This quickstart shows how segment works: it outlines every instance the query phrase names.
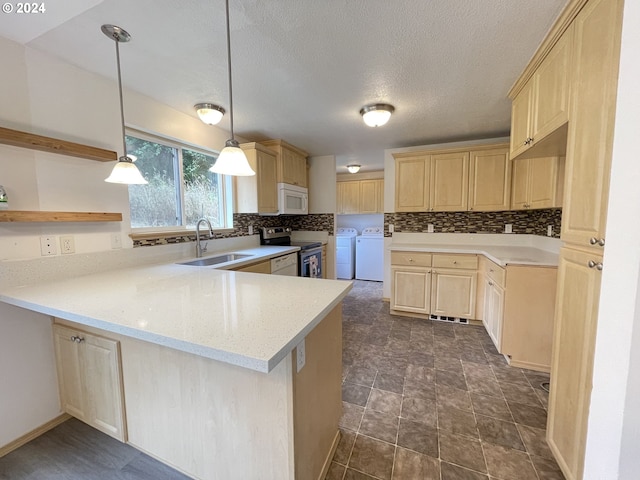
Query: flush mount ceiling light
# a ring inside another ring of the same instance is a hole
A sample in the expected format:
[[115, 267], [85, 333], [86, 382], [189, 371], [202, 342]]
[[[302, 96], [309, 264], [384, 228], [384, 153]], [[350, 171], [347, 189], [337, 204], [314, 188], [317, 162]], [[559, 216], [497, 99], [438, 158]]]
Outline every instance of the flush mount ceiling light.
[[392, 105], [386, 104], [373, 104], [362, 107], [360, 112], [366, 125], [373, 127], [382, 126], [387, 123], [391, 115], [395, 109]]
[[247, 158], [234, 136], [233, 115], [232, 78], [229, 15], [229, 0], [225, 0], [226, 12], [227, 55], [228, 65], [229, 101], [229, 113], [231, 138], [226, 141], [225, 145], [214, 164], [209, 170], [215, 173], [237, 176], [248, 176], [255, 175], [255, 171], [251, 167], [248, 162]]
[[361, 166], [362, 165], [356, 164], [349, 164], [351, 165], [347, 165], [346, 167], [349, 172], [350, 173], [354, 174], [358, 172], [360, 170]]
[[214, 125], [218, 124], [221, 120], [225, 112], [224, 108], [214, 104], [210, 103], [199, 103], [193, 106], [202, 122], [209, 125]]
[[138, 169], [133, 163], [136, 158], [133, 156], [128, 156], [126, 144], [122, 86], [120, 65], [119, 42], [127, 43], [131, 38], [130, 34], [120, 27], [114, 25], [106, 24], [101, 26], [101, 31], [108, 37], [115, 41], [118, 79], [119, 98], [120, 104], [121, 130], [123, 145], [123, 154], [118, 160], [109, 177], [105, 179], [105, 182], [123, 184], [147, 184], [148, 182], [143, 177]]

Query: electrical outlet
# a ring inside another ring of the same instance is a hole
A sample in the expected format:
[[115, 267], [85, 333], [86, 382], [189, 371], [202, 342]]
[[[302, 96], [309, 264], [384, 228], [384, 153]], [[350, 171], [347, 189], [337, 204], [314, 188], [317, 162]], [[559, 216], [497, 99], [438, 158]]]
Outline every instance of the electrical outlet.
[[296, 350], [296, 358], [297, 372], [298, 372], [304, 367], [306, 360], [306, 356], [305, 341], [304, 339], [297, 345]]
[[552, 235], [553, 237], [553, 225], [548, 225], [547, 232], [547, 236], [551, 237]]
[[394, 233], [395, 229], [395, 228], [394, 224], [389, 224], [388, 229], [389, 233]]
[[428, 224], [427, 227], [427, 233], [434, 233], [434, 225], [432, 224]]
[[56, 240], [55, 236], [40, 236], [41, 254], [43, 256], [57, 255]]
[[512, 230], [512, 224], [505, 224], [504, 234], [505, 233], [509, 234], [513, 233]]
[[249, 225], [248, 228], [248, 233], [249, 235], [253, 235], [254, 231], [253, 225]]
[[122, 248], [121, 236], [120, 233], [112, 233], [111, 236], [111, 248], [114, 249], [118, 249]]
[[74, 237], [72, 236], [61, 236], [60, 239], [60, 243], [61, 253], [64, 254], [70, 254], [75, 253], [75, 246]]

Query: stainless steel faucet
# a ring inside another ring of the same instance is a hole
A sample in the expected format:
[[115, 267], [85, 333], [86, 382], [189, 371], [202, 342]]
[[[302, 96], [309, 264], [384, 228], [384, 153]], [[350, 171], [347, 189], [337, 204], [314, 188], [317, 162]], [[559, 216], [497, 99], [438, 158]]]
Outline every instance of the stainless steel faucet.
[[209, 231], [209, 239], [213, 238], [213, 231], [212, 226], [209, 220], [205, 218], [201, 218], [197, 221], [196, 228], [196, 257], [201, 257], [203, 253], [207, 251], [207, 242], [204, 243], [204, 245], [201, 245], [200, 232], [200, 227], [201, 223], [206, 223], [208, 227]]

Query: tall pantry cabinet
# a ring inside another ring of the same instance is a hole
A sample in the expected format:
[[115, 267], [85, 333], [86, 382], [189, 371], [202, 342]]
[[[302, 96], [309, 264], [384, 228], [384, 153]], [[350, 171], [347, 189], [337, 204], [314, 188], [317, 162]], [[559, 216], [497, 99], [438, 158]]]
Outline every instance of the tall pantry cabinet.
[[[573, 0], [567, 6], [538, 52], [554, 43], [570, 46], [570, 67], [569, 102], [564, 193], [561, 238], [564, 243], [559, 259], [547, 434], [548, 444], [567, 480], [581, 480], [583, 476], [588, 417], [592, 386], [594, 348], [598, 314], [598, 308], [605, 241], [605, 232], [617, 86], [623, 0]], [[529, 66], [525, 73], [544, 65], [544, 59], [536, 66]], [[523, 106], [515, 97], [514, 108]], [[543, 53], [534, 55], [533, 65], [536, 61]], [[520, 90], [529, 96], [525, 87]]]

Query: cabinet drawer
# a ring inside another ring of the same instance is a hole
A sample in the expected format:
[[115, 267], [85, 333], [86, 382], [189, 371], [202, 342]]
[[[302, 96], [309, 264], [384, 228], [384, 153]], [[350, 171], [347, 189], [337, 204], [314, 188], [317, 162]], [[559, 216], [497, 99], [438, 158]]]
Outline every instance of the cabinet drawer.
[[431, 266], [432, 258], [432, 254], [428, 253], [420, 252], [399, 252], [391, 252], [391, 265], [416, 266]]
[[478, 260], [476, 255], [465, 255], [453, 254], [449, 255], [443, 254], [433, 255], [433, 266], [440, 268], [448, 268], [463, 269], [476, 270], [478, 266]]
[[503, 288], [505, 287], [506, 270], [493, 262], [487, 261], [486, 273], [487, 277], [494, 281], [498, 285]]

